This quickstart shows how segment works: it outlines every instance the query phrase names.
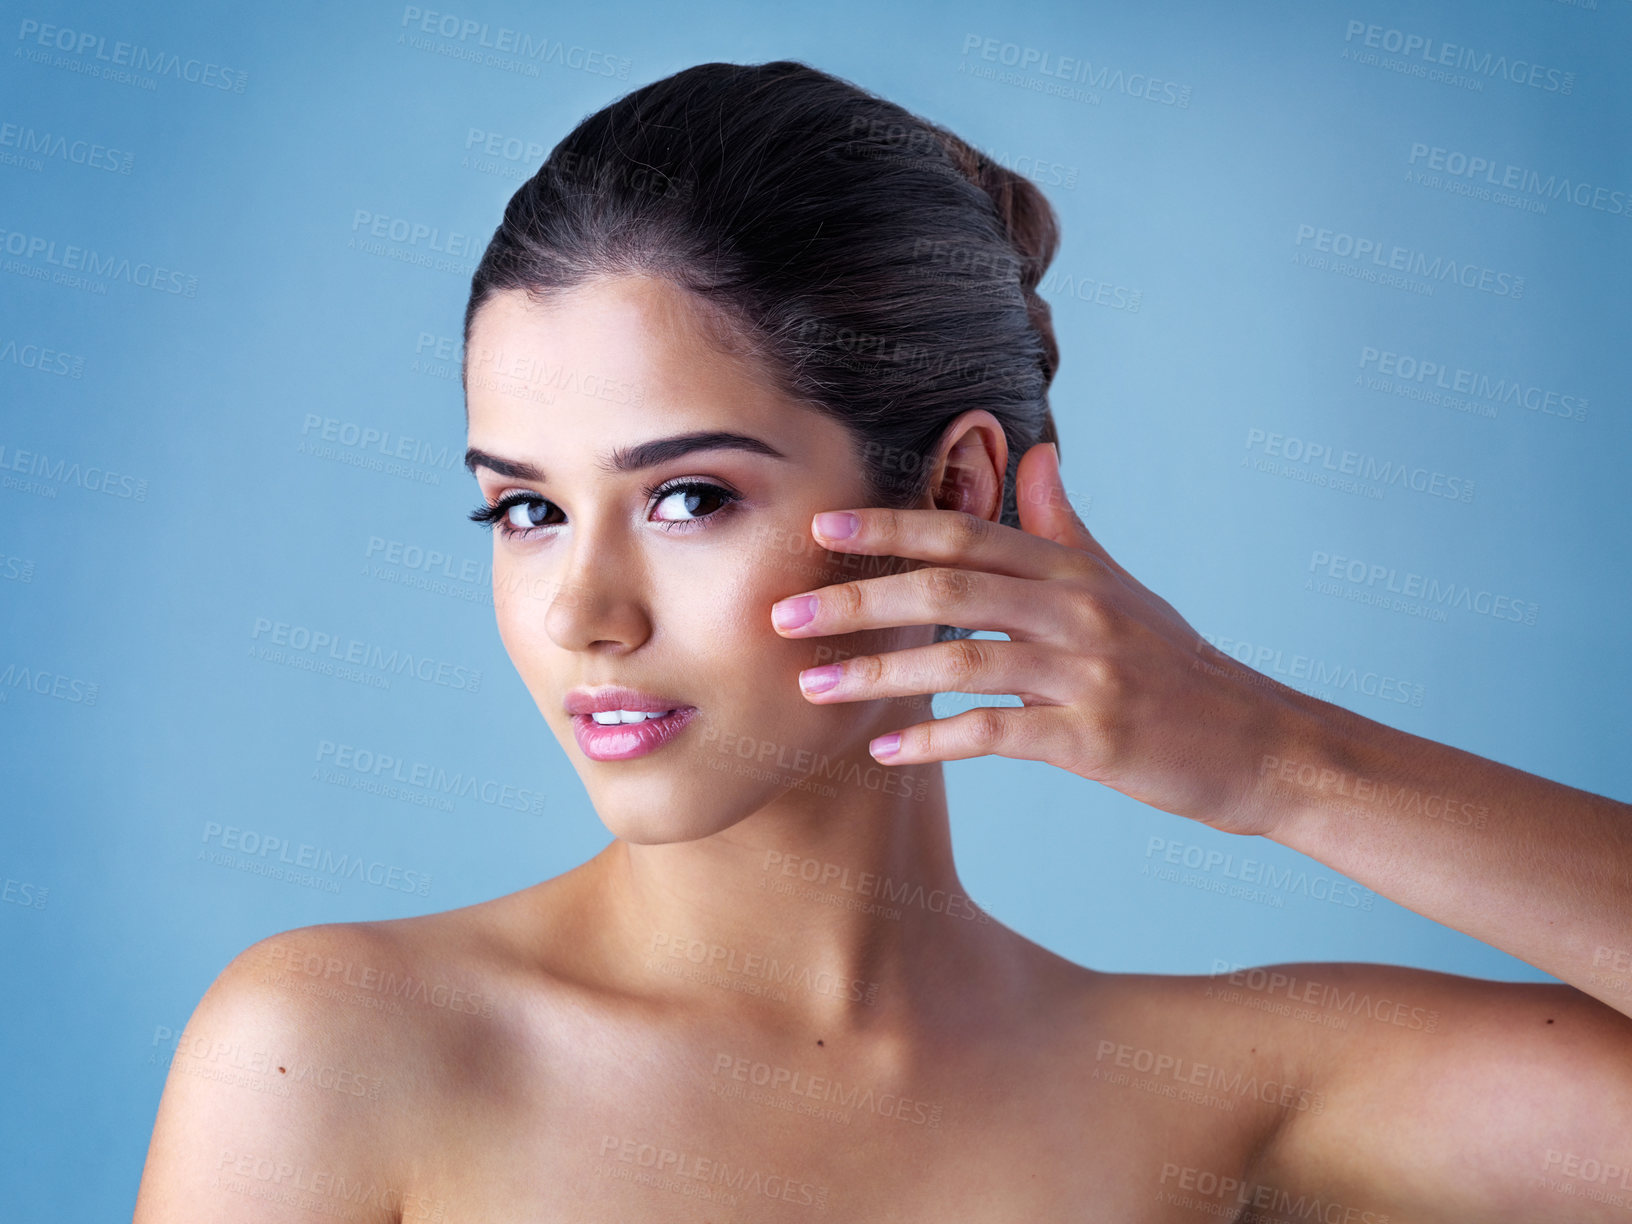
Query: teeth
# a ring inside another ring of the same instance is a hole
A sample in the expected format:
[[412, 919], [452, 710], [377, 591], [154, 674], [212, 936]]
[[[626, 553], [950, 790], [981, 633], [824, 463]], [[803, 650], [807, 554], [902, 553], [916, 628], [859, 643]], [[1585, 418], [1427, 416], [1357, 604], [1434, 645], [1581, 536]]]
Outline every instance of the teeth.
[[616, 725], [622, 723], [636, 723], [650, 719], [666, 717], [676, 711], [650, 712], [619, 710], [592, 713], [591, 718], [600, 725]]

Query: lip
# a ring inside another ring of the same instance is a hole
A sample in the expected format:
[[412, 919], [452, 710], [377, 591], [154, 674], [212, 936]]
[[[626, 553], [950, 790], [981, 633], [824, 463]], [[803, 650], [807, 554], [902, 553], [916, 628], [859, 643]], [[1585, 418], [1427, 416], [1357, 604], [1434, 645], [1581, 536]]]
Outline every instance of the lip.
[[[605, 725], [597, 724], [588, 712], [572, 714], [572, 722], [575, 739], [586, 756], [595, 761], [624, 761], [648, 755], [665, 745], [681, 732], [697, 713], [696, 707], [683, 705], [654, 707], [675, 710], [674, 714], [659, 720], [646, 720], [638, 723]], [[639, 709], [642, 707], [614, 704], [609, 709]]]
[[692, 707], [682, 700], [662, 695], [655, 695], [623, 686], [609, 685], [600, 687], [580, 687], [569, 691], [564, 700], [564, 707], [567, 713], [575, 716], [615, 710], [623, 710], [653, 713]]

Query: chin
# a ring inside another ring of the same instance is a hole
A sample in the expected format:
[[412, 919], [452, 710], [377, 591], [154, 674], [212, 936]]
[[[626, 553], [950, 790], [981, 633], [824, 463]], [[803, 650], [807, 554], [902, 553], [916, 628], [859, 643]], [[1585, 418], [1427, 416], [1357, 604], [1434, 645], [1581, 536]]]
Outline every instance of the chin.
[[603, 824], [614, 837], [632, 844], [647, 845], [676, 844], [701, 840], [731, 827], [751, 813], [746, 810], [725, 816], [717, 806], [707, 812], [687, 812], [670, 805], [657, 805], [638, 811], [624, 810], [620, 804], [609, 799], [604, 806], [600, 803], [595, 804], [596, 811]]

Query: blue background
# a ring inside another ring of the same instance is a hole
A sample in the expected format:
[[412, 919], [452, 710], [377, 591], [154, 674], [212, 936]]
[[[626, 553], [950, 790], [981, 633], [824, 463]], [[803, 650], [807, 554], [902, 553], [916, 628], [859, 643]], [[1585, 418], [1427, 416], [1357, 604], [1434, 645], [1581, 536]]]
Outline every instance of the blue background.
[[[1045, 282], [1063, 357], [1052, 395], [1071, 497], [1110, 553], [1198, 627], [1274, 675], [1386, 723], [1592, 791], [1629, 798], [1627, 416], [1632, 117], [1626, 70], [1632, 3], [864, 4], [848, 0], [774, 16], [753, 4], [535, 6], [462, 0], [449, 18], [518, 29], [572, 54], [523, 66], [482, 63], [479, 38], [423, 32], [402, 4], [288, 5], [255, 13], [194, 6], [6, 6], [1, 129], [0, 734], [4, 747], [0, 928], [6, 971], [5, 1214], [114, 1219], [131, 1209], [174, 1036], [220, 968], [254, 940], [297, 926], [440, 911], [517, 890], [583, 862], [609, 838], [505, 656], [493, 624], [486, 537], [471, 525], [456, 347], [470, 272], [511, 193], [576, 121], [630, 89], [698, 62], [803, 59], [934, 119], [1040, 183], [1061, 216], [1065, 242]], [[1230, 867], [1153, 874], [1171, 846], [1183, 862], [1215, 849], [1334, 879], [1329, 869], [1273, 844], [1229, 839], [1042, 764], [989, 758], [947, 766], [961, 874], [1001, 921], [1097, 970], [1207, 973], [1218, 961], [1375, 960], [1512, 980], [1547, 980], [1521, 961], [1379, 898], [1366, 910], [1290, 887], [1232, 897]], [[396, 676], [383, 689], [256, 657], [276, 621], [449, 665], [466, 688]], [[1535, 604], [1534, 624], [1452, 607], [1438, 620], [1355, 599], [1376, 588], [1311, 572], [1317, 556], [1349, 558]], [[429, 875], [428, 893], [356, 880], [294, 884], [244, 869], [220, 844], [225, 825]], [[1274, 434], [1452, 479], [1466, 501], [1394, 483], [1348, 492], [1307, 480], [1322, 464], [1265, 453]], [[1321, 229], [1485, 271], [1500, 293], [1419, 274], [1395, 285], [1336, 271]], [[1438, 403], [1381, 386], [1374, 349], [1517, 385], [1552, 411], [1479, 395]], [[1581, 202], [1522, 187], [1505, 200], [1415, 178], [1431, 160], [1471, 158], [1571, 182]], [[369, 771], [335, 764], [341, 746], [480, 780], [474, 797], [371, 793]], [[1542, 65], [1537, 85], [1476, 71], [1450, 82], [1386, 51], [1398, 36]], [[101, 75], [121, 40], [200, 70]], [[1082, 66], [1075, 97], [1045, 88], [1065, 56]], [[94, 250], [113, 271], [68, 273], [71, 246]], [[1301, 658], [1356, 678], [1351, 685], [1300, 680]]]

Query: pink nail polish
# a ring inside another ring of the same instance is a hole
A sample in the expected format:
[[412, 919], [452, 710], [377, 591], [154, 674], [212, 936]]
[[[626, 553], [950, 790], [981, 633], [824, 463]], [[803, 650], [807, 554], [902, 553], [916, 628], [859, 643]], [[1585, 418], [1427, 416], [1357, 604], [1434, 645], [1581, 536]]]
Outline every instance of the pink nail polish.
[[805, 670], [800, 673], [800, 685], [806, 694], [819, 694], [831, 690], [838, 682], [841, 669], [836, 663]]
[[825, 512], [817, 515], [815, 519], [815, 527], [818, 533], [826, 538], [836, 540], [848, 538], [855, 534], [859, 526], [859, 519], [856, 514], [849, 512]]
[[805, 595], [791, 598], [778, 602], [773, 608], [773, 623], [777, 628], [787, 630], [799, 628], [807, 624], [815, 617], [816, 596]]

